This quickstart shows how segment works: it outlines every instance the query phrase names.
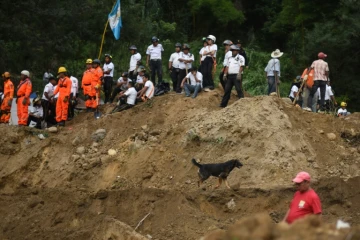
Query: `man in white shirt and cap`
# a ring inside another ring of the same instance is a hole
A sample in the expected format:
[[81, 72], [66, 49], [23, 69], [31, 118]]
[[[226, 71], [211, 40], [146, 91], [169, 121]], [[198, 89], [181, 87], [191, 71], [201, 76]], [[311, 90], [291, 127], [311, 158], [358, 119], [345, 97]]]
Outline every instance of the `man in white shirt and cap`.
[[268, 95], [275, 93], [276, 95], [277, 89], [277, 85], [279, 84], [279, 80], [277, 83], [276, 80], [276, 79], [280, 78], [280, 62], [278, 58], [279, 58], [284, 54], [278, 49], [276, 49], [271, 55], [272, 59], [270, 60], [269, 61], [265, 69], [265, 73], [268, 84]]
[[226, 69], [225, 67], [224, 75], [224, 79], [226, 83], [224, 97], [223, 95], [222, 101], [220, 105], [220, 107], [224, 108], [226, 107], [231, 96], [231, 91], [234, 85], [237, 92], [238, 96], [239, 99], [244, 97], [244, 95], [242, 87], [242, 72], [245, 65], [245, 61], [244, 57], [239, 54], [240, 49], [239, 47], [235, 45], [231, 45], [230, 48], [231, 53], [232, 51], [232, 56], [228, 59], [228, 63]]
[[103, 66], [103, 71], [104, 77], [103, 82], [105, 97], [104, 103], [106, 104], [106, 103], [110, 102], [110, 99], [112, 91], [113, 79], [114, 69], [114, 65], [112, 62], [112, 56], [109, 54], [105, 54], [105, 62]]
[[148, 68], [150, 62], [151, 76], [151, 81], [152, 81], [154, 85], [156, 85], [156, 81], [155, 79], [156, 73], [158, 78], [158, 83], [162, 82], [162, 52], [164, 51], [163, 46], [159, 43], [159, 39], [155, 36], [151, 38], [152, 44], [148, 47], [146, 52], [147, 56], [147, 59], [146, 64]]
[[226, 76], [224, 79], [224, 72], [226, 67], [228, 63], [228, 59], [232, 56], [232, 52], [230, 50], [230, 46], [232, 45], [232, 41], [230, 40], [225, 40], [223, 43], [223, 45], [225, 49], [225, 54], [223, 64], [223, 68], [221, 72], [219, 77], [221, 85], [225, 91], [226, 82], [223, 80], [226, 80]]
[[176, 43], [175, 46], [175, 52], [171, 54], [169, 61], [169, 67], [170, 75], [172, 80], [173, 86], [173, 91], [176, 91], [177, 89], [178, 80], [179, 82], [180, 80], [179, 75], [180, 71], [179, 66], [180, 64], [179, 59], [181, 52], [181, 43]]
[[74, 113], [75, 107], [77, 104], [78, 85], [78, 79], [75, 77], [70, 75], [70, 73], [68, 73], [70, 79], [72, 83], [71, 87], [71, 91], [69, 103], [68, 118], [68, 120], [72, 120], [74, 117]]
[[[193, 91], [193, 95], [192, 98], [196, 98], [199, 92], [201, 91], [202, 87], [203, 76], [201, 72], [197, 71], [196, 67], [192, 67], [189, 71], [188, 75], [182, 80], [181, 87], [184, 88], [185, 94], [186, 97], [190, 97], [190, 95]], [[185, 82], [190, 79], [190, 83]]]
[[179, 62], [180, 73], [179, 74], [179, 79], [176, 92], [180, 94], [181, 94], [181, 85], [182, 81], [186, 76], [187, 75], [190, 68], [192, 68], [192, 62], [194, 62], [194, 56], [193, 54], [188, 51], [190, 51], [190, 47], [188, 44], [184, 44], [182, 48], [183, 51], [180, 53]]
[[124, 92], [120, 93], [119, 98], [118, 104], [114, 109], [111, 113], [123, 111], [131, 108], [136, 105], [137, 92], [135, 88], [134, 87], [134, 83], [133, 81], [129, 79], [128, 82], [128, 89]]
[[131, 51], [130, 63], [128, 73], [130, 79], [134, 80], [137, 74], [137, 69], [140, 64], [141, 58], [141, 54], [137, 52], [137, 47], [134, 45], [133, 45], [129, 47], [130, 53]]

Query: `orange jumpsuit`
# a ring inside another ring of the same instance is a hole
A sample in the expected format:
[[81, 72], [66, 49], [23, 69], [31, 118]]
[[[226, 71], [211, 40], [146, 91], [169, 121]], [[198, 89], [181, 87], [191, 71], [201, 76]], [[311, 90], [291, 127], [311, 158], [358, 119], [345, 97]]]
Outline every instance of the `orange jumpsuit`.
[[12, 101], [14, 94], [14, 86], [10, 79], [6, 79], [4, 83], [4, 97], [3, 101], [1, 105], [1, 110], [2, 114], [0, 119], [0, 123], [8, 123], [10, 118], [11, 112], [10, 114], [11, 106], [12, 105], [8, 106], [8, 101], [10, 100]]
[[[22, 125], [26, 126], [27, 125], [28, 117], [28, 107], [30, 104], [30, 95], [32, 91], [32, 84], [29, 78], [25, 78], [27, 79], [21, 81], [17, 88], [17, 109], [18, 121], [18, 125]], [[26, 103], [24, 105], [23, 102], [24, 98], [26, 99]]]
[[92, 80], [94, 77], [94, 70], [93, 68], [89, 68], [91, 69], [87, 69], [83, 74], [82, 83], [83, 92], [85, 96], [88, 95], [88, 99], [86, 100], [85, 105], [88, 108], [92, 108], [93, 101], [91, 98], [92, 85]]
[[[56, 120], [57, 122], [66, 121], [68, 117], [68, 110], [70, 97], [72, 82], [68, 77], [64, 77], [59, 79], [57, 87], [54, 92], [53, 94], [55, 95], [59, 92], [59, 96], [56, 103]], [[65, 101], [64, 100], [66, 96], [69, 100]]]
[[94, 76], [91, 84], [92, 88], [90, 96], [91, 96], [93, 100], [92, 103], [92, 108], [97, 108], [100, 98], [100, 90], [102, 83], [103, 71], [99, 66], [95, 69], [94, 70]]

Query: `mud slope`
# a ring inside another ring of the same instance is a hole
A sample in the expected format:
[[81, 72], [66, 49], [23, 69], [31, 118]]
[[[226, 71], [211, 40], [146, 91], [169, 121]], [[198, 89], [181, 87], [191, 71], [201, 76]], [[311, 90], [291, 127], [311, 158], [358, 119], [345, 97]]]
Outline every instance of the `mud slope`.
[[[0, 143], [0, 214], [6, 217], [0, 218], [0, 239], [142, 239], [150, 236], [154, 239], [197, 239], [214, 229], [225, 229], [240, 218], [263, 212], [270, 216], [273, 222], [281, 221], [293, 193], [290, 180], [300, 170], [307, 170], [313, 175], [315, 188], [323, 200], [325, 221], [331, 223], [337, 219], [342, 218], [356, 225], [360, 224], [359, 155], [360, 118], [356, 113], [347, 120], [304, 112], [291, 106], [286, 100], [269, 97], [244, 98], [223, 109], [218, 108], [221, 92], [202, 93], [196, 100], [170, 94], [156, 98], [152, 101], [125, 112], [107, 115], [95, 121], [91, 113], [82, 113], [57, 133], [43, 133], [48, 137], [44, 140], [38, 140], [37, 130], [0, 125], [2, 136]], [[215, 163], [237, 158], [244, 164], [243, 168], [234, 170], [228, 179], [232, 190], [223, 187], [214, 191], [216, 179], [210, 177], [201, 188], [197, 187], [197, 168], [190, 163], [192, 156], [202, 163]], [[136, 230], [144, 236], [134, 234], [132, 230], [147, 213], [151, 213]], [[111, 106], [103, 106], [102, 112], [111, 112]], [[333, 133], [336, 138], [331, 138], [328, 133]]]

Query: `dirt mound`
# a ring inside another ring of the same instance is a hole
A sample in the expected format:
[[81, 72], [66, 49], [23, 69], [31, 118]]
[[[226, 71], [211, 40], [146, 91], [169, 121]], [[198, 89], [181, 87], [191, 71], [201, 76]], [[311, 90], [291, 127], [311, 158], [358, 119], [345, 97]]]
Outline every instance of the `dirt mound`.
[[[109, 115], [105, 114], [95, 121], [92, 113], [82, 113], [56, 133], [12, 126], [0, 125], [2, 135], [0, 149], [0, 212], [5, 218], [0, 219], [0, 239], [121, 239], [120, 235], [128, 231], [127, 227], [116, 230], [122, 223], [134, 228], [144, 216], [149, 215], [137, 230], [145, 237], [157, 239], [197, 239], [214, 229], [225, 229], [241, 218], [266, 211], [274, 222], [280, 222], [294, 192], [290, 181], [298, 171], [305, 170], [310, 172], [314, 179], [314, 187], [322, 199], [324, 207], [324, 221], [332, 223], [341, 218], [355, 225], [360, 224], [360, 190], [354, 187], [360, 185], [359, 170], [360, 157], [357, 142], [360, 118], [356, 113], [346, 120], [331, 116], [308, 113], [292, 107], [286, 100], [269, 97], [246, 98], [235, 102], [224, 109], [218, 107], [222, 93], [215, 91], [201, 94], [195, 100], [174, 94], [168, 94], [124, 112]], [[197, 187], [197, 168], [189, 161], [194, 157], [202, 163], [222, 162], [237, 157], [245, 166], [235, 170], [229, 175], [230, 191], [224, 187], [214, 190], [217, 180], [213, 178], [208, 179], [201, 188]], [[101, 110], [105, 113], [111, 111], [112, 106], [106, 105]], [[46, 135], [46, 140], [39, 140], [38, 133]]]
[[249, 240], [255, 239], [264, 240], [278, 240], [282, 239], [293, 240], [299, 239], [318, 240], [326, 240], [331, 239], [335, 240], [350, 239], [360, 239], [360, 228], [356, 229], [345, 229], [337, 230], [334, 225], [328, 224], [324, 224], [321, 219], [315, 216], [310, 216], [300, 220], [291, 225], [284, 223], [278, 224], [274, 224], [271, 219], [267, 214], [260, 214], [255, 216], [245, 218], [237, 222], [226, 231], [222, 230], [217, 230], [200, 239], [203, 240], [226, 240], [230, 239]]

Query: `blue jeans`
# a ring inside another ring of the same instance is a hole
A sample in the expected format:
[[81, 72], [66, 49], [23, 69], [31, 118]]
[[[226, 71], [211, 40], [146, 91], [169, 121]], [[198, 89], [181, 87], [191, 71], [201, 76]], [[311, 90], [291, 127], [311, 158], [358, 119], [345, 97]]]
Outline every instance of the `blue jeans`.
[[192, 91], [193, 93], [193, 94], [192, 98], [196, 98], [198, 94], [198, 93], [201, 89], [201, 85], [197, 84], [198, 85], [191, 85], [187, 83], [185, 83], [184, 86], [185, 93], [187, 97], [189, 97]]
[[276, 83], [275, 76], [269, 76], [267, 77], [268, 81], [268, 95], [269, 95], [274, 92], [276, 92]]

